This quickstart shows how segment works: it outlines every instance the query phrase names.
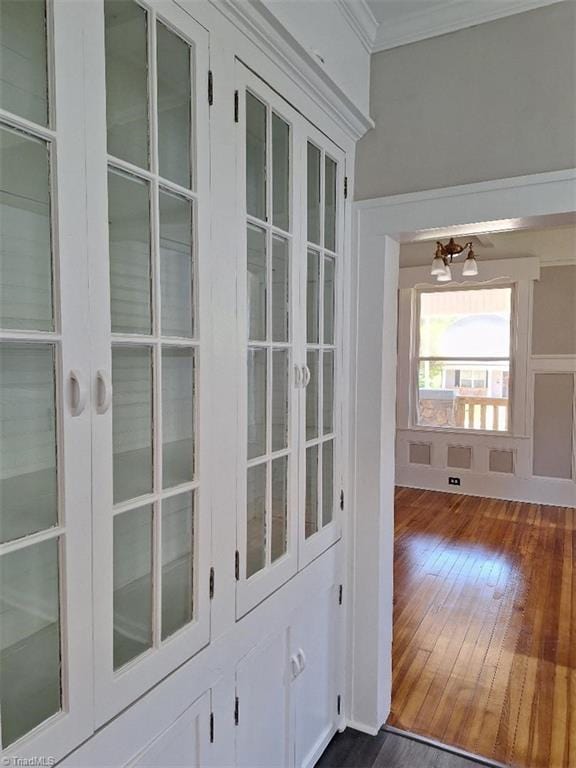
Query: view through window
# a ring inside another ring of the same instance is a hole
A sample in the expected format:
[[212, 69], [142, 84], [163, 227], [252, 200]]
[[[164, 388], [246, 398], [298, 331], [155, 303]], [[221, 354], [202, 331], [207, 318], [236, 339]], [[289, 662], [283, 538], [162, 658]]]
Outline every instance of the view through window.
[[418, 399], [417, 422], [419, 426], [439, 428], [499, 431], [509, 431], [509, 419], [511, 315], [512, 288], [485, 288], [423, 292], [419, 293], [419, 353], [417, 369], [418, 383]]

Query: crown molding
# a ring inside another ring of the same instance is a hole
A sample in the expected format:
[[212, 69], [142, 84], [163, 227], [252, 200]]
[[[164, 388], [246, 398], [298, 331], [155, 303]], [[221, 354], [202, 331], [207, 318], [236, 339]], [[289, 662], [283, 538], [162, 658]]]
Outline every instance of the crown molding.
[[370, 117], [364, 114], [332, 79], [313, 55], [302, 46], [286, 29], [270, 11], [261, 0], [211, 0], [212, 4], [260, 49], [282, 68], [299, 87], [306, 93], [354, 140], [360, 139], [374, 124]]
[[335, 4], [338, 8], [352, 30], [360, 40], [367, 52], [372, 53], [374, 49], [374, 45], [378, 31], [379, 23], [375, 17], [366, 0], [335, 0]]
[[391, 24], [380, 24], [372, 50], [373, 53], [387, 50], [407, 44], [438, 36], [545, 6], [568, 0], [500, 0], [488, 3], [483, 0], [447, 0], [442, 4], [423, 12], [412, 13]]

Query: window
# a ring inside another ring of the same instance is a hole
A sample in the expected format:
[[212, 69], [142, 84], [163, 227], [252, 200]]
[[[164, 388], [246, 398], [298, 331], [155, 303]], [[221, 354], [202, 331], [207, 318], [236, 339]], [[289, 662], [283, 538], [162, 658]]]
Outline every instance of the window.
[[512, 288], [484, 288], [475, 289], [421, 292], [417, 294], [419, 323], [417, 373], [418, 397], [416, 419], [418, 427], [497, 431], [504, 432], [509, 430], [509, 397]]

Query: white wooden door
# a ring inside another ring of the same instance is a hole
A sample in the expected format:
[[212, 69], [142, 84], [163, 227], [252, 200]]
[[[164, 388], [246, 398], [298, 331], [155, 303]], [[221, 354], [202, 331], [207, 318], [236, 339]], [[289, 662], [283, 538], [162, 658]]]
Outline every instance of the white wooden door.
[[238, 665], [236, 673], [236, 688], [237, 702], [235, 718], [236, 767], [241, 768], [287, 768], [293, 764], [293, 735], [291, 710], [292, 704], [292, 681], [289, 662], [289, 627], [269, 637], [253, 651]]
[[26, 3], [3, 3], [0, 13], [0, 174], [0, 604], [0, 741], [3, 765], [53, 752], [56, 744], [62, 754], [91, 731], [90, 704], [92, 692], [90, 614], [86, 598], [91, 592], [90, 541], [90, 425], [87, 266], [85, 230], [84, 166], [83, 119], [74, 108], [83, 98], [81, 39], [84, 31], [79, 5], [61, 0], [48, 3], [37, 0]]
[[299, 167], [298, 147], [295, 138], [298, 113], [245, 67], [237, 63], [237, 192], [239, 209], [238, 294], [240, 337], [245, 361], [240, 377], [240, 433], [243, 437], [239, 447], [237, 529], [237, 616], [244, 614], [293, 575], [297, 569], [298, 445], [298, 392], [294, 371], [298, 361], [299, 318], [298, 311], [298, 254], [301, 199], [295, 178]]
[[87, 58], [94, 90], [89, 108], [89, 220], [93, 374], [98, 409], [93, 428], [94, 602], [97, 723], [106, 721], [209, 642], [210, 513], [208, 464], [209, 350], [206, 340], [209, 323], [209, 118], [206, 86], [208, 78], [208, 33], [185, 12], [166, 0], [144, 3], [111, 1], [91, 3], [92, 35], [87, 45]]
[[342, 312], [343, 306], [343, 266], [345, 157], [343, 152], [307, 121], [303, 121], [301, 141], [304, 147], [305, 165], [301, 176], [307, 208], [303, 217], [303, 242], [300, 258], [300, 308], [303, 330], [304, 387], [301, 391], [300, 424], [300, 477], [299, 568], [303, 567], [341, 537], [342, 441], [342, 390], [345, 374], [342, 369], [343, 349]]
[[210, 692], [208, 691], [183, 712], [170, 727], [150, 743], [144, 747], [142, 751], [126, 764], [126, 768], [205, 768], [210, 764]]
[[295, 763], [296, 768], [310, 768], [315, 764], [335, 732], [340, 715], [338, 696], [342, 694], [339, 689], [338, 659], [342, 657], [341, 652], [342, 624], [339, 618], [338, 586], [333, 586], [313, 597], [294, 615], [291, 627], [291, 656], [296, 659], [297, 674], [293, 684]]

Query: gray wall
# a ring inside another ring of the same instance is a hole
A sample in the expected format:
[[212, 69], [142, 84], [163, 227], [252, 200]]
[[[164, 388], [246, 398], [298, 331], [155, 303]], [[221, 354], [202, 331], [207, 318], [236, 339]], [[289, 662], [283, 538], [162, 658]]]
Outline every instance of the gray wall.
[[356, 198], [362, 199], [576, 167], [576, 0], [566, 0], [557, 4], [373, 55], [371, 73], [371, 113], [377, 124], [358, 144], [356, 171]]

